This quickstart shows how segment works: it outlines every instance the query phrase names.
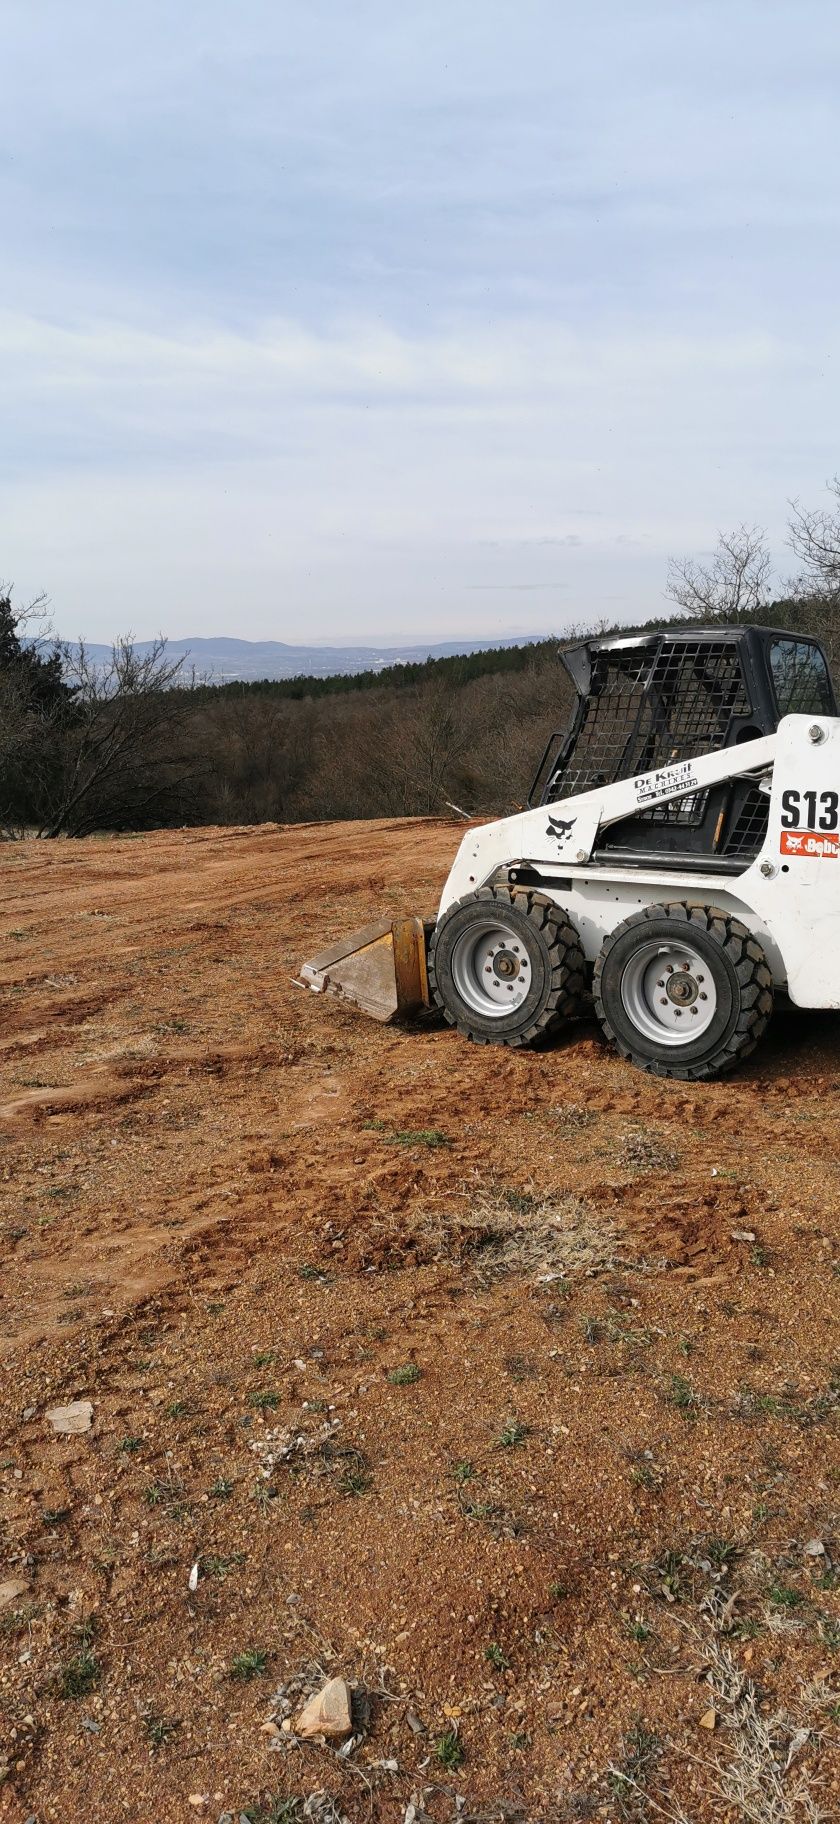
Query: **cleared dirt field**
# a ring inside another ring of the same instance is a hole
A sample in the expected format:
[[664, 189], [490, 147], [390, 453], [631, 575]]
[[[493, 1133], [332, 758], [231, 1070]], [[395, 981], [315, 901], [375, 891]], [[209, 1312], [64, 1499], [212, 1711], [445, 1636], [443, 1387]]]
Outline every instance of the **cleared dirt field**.
[[[291, 985], [296, 965], [322, 943], [383, 910], [432, 910], [459, 831], [440, 822], [207, 831], [0, 850], [0, 1347], [3, 1356], [0, 1569], [0, 1818], [16, 1824], [234, 1818], [278, 1824], [306, 1815], [333, 1820], [755, 1819], [763, 1824], [840, 1815], [840, 1606], [838, 1018], [782, 1015], [748, 1069], [711, 1088], [653, 1082], [617, 1060], [586, 1021], [546, 1054], [472, 1048], [445, 1028], [383, 1029]], [[281, 1723], [330, 1672], [358, 1681], [359, 1736], [349, 1755], [295, 1740]], [[94, 1404], [87, 1433], [55, 1436], [47, 1410], [77, 1398]]]

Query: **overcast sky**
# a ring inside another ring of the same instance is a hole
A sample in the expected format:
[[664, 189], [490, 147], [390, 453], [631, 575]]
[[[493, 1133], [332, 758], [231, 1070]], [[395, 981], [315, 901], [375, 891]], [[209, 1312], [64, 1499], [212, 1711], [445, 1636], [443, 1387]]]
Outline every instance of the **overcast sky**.
[[48, 590], [59, 630], [105, 640], [120, 632], [340, 641], [500, 636], [661, 611], [667, 556], [708, 549], [718, 528], [746, 519], [767, 525], [781, 563], [787, 496], [815, 500], [840, 463], [838, 118], [840, 15], [833, 0], [418, 0], [409, 8], [384, 0], [0, 0], [1, 571], [22, 597]]

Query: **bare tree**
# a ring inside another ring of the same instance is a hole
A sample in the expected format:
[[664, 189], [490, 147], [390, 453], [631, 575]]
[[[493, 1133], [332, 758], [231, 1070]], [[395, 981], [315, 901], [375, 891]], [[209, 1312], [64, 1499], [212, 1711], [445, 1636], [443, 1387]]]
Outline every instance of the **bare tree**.
[[717, 548], [710, 562], [704, 565], [692, 560], [670, 560], [665, 593], [687, 613], [698, 618], [721, 622], [732, 621], [753, 614], [765, 604], [770, 588], [772, 567], [763, 529], [743, 524], [728, 534], [719, 534]]
[[840, 606], [840, 477], [836, 477], [826, 485], [834, 503], [824, 508], [806, 509], [796, 500], [790, 502], [791, 514], [788, 524], [788, 543], [802, 566], [802, 573], [793, 586], [797, 596], [812, 598], [830, 606]]
[[142, 653], [129, 635], [118, 640], [104, 664], [92, 661], [83, 643], [62, 649], [66, 699], [45, 722], [43, 745], [33, 758], [35, 796], [38, 804], [39, 836], [84, 835], [101, 828], [136, 828], [167, 819], [174, 809], [181, 810], [189, 763], [173, 749], [184, 715], [183, 696], [172, 687], [181, 681], [184, 660], [168, 661], [165, 640], [157, 639]]

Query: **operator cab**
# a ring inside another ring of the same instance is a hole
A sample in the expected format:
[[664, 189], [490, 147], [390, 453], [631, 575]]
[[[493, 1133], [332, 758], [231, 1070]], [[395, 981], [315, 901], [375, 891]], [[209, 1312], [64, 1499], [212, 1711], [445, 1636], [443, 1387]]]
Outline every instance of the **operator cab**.
[[[774, 733], [780, 719], [787, 714], [837, 715], [835, 697], [825, 652], [817, 640], [777, 629], [750, 626], [697, 628], [583, 642], [560, 653], [577, 695], [576, 707], [567, 731], [549, 739], [528, 802], [534, 807]], [[633, 815], [606, 829], [594, 860], [649, 867], [679, 865], [735, 873], [743, 871], [761, 850], [767, 827], [769, 794], [759, 777], [746, 775]]]

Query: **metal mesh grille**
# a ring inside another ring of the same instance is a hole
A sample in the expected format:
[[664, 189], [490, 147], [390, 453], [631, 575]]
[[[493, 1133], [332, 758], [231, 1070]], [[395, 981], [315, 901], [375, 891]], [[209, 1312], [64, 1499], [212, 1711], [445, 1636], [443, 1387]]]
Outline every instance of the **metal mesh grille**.
[[766, 836], [769, 816], [769, 795], [760, 790], [758, 786], [752, 786], [748, 791], [742, 801], [730, 830], [723, 843], [723, 853], [734, 858], [752, 859], [760, 852]]
[[662, 825], [686, 827], [690, 828], [697, 827], [702, 823], [707, 801], [708, 792], [697, 792], [665, 803], [638, 814], [644, 821]]
[[[732, 716], [749, 716], [751, 707], [735, 642], [688, 640], [677, 642], [662, 641], [653, 654], [649, 648], [593, 654], [591, 686], [575, 746], [565, 769], [552, 779], [552, 791], [561, 783], [564, 796], [694, 757], [723, 744]], [[697, 794], [690, 806], [661, 807], [644, 815], [662, 821], [694, 821], [702, 815], [702, 795]]]

